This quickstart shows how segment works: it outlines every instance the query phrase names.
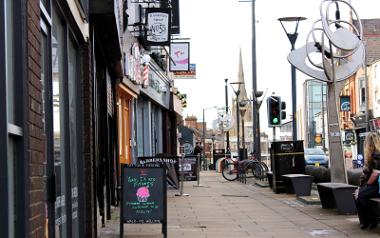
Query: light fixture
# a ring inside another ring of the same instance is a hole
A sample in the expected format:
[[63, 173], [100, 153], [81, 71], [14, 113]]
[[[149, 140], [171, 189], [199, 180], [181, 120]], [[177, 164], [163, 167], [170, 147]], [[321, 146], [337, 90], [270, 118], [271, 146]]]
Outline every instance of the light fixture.
[[141, 64], [145, 66], [147, 64], [149, 64], [151, 58], [150, 55], [146, 54], [143, 54], [141, 57]]
[[[279, 20], [286, 34], [287, 35], [292, 46], [292, 50], [294, 49], [294, 45], [298, 35], [298, 26], [300, 21], [306, 20], [306, 18], [304, 17], [281, 17], [283, 18], [278, 18], [278, 22]], [[292, 27], [294, 24], [294, 29], [292, 29]]]
[[[299, 22], [307, 19], [304, 17], [283, 17], [278, 19], [280, 22], [291, 44], [291, 50], [292, 52], [295, 48], [295, 43], [297, 39], [298, 33], [297, 34]], [[297, 102], [296, 81], [296, 70], [294, 66], [292, 64], [291, 69], [291, 73], [292, 105], [292, 134], [293, 140], [297, 140], [297, 128], [296, 107]], [[294, 26], [294, 31], [290, 28], [293, 24]], [[286, 25], [287, 27], [284, 26]]]
[[[239, 96], [241, 91], [240, 90], [240, 85], [244, 84], [244, 82], [231, 82], [230, 84], [236, 96], [236, 127], [237, 145], [237, 152], [239, 155], [240, 149], [240, 134], [239, 136], [240, 130], [240, 126], [239, 119], [240, 121], [239, 115], [240, 111], [239, 106]], [[239, 161], [240, 160], [243, 158], [239, 157]]]

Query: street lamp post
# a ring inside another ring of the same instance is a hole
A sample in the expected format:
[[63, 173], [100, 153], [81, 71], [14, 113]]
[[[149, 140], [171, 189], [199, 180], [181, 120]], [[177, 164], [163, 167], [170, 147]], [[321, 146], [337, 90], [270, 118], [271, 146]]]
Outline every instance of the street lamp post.
[[[227, 84], [228, 80], [226, 77], [225, 82], [225, 103], [226, 109], [225, 107], [226, 113], [227, 115], [228, 113], [228, 88]], [[229, 132], [227, 129], [226, 134], [226, 149], [225, 154], [230, 154], [230, 147], [229, 136]]]
[[215, 144], [215, 136], [214, 132], [211, 136], [212, 143], [211, 148], [211, 153], [212, 151], [211, 161], [212, 165], [214, 168], [215, 169], [216, 167], [214, 158]]
[[246, 110], [246, 102], [245, 102], [241, 101], [243, 102], [239, 102], [240, 106], [240, 112], [242, 120], [242, 151], [243, 149], [242, 156], [242, 160], [246, 159], [245, 156], [246, 156], [245, 149], [245, 130], [244, 117]]
[[[306, 19], [305, 17], [284, 17], [278, 19], [280, 22], [291, 44], [291, 50], [292, 52], [295, 48], [295, 43], [297, 39], [298, 33], [297, 34], [299, 22]], [[292, 128], [293, 140], [297, 140], [297, 126], [296, 120], [297, 122], [296, 111], [297, 98], [296, 91], [296, 69], [292, 64], [291, 69], [292, 91]], [[284, 25], [284, 23], [286, 23], [295, 24], [295, 28], [293, 32], [288, 32]]]
[[252, 0], [252, 95], [253, 99], [252, 108], [252, 124], [253, 122], [252, 129], [252, 136], [253, 148], [251, 148], [255, 151], [255, 155], [258, 160], [261, 161], [261, 145], [260, 138], [261, 140], [260, 133], [260, 123], [259, 108], [256, 95], [257, 93], [257, 82], [256, 55], [256, 31], [255, 8], [255, 0]]
[[[239, 140], [240, 135], [239, 120], [240, 120], [239, 115], [239, 111], [240, 109], [239, 104], [240, 86], [241, 84], [245, 84], [242, 82], [233, 82], [229, 84], [231, 85], [234, 92], [236, 96], [236, 120], [237, 138], [237, 152], [239, 156], [240, 142], [240, 138]], [[243, 159], [239, 157], [239, 160]], [[236, 89], [234, 87], [235, 85]]]
[[202, 123], [203, 127], [202, 130], [203, 134], [202, 138], [203, 150], [202, 149], [203, 162], [206, 163], [206, 159], [205, 152], [206, 146], [205, 139], [206, 135], [206, 131], [207, 127], [206, 129], [205, 114], [205, 110], [214, 109], [217, 107], [215, 105], [214, 107], [208, 108], [203, 108], [202, 111]]
[[202, 140], [203, 148], [202, 152], [203, 162], [204, 164], [205, 158], [205, 148], [206, 150], [205, 141], [205, 129], [206, 125], [205, 120], [205, 109], [203, 109], [203, 116], [202, 123], [203, 121], [202, 125], [203, 124], [202, 128], [203, 132]]

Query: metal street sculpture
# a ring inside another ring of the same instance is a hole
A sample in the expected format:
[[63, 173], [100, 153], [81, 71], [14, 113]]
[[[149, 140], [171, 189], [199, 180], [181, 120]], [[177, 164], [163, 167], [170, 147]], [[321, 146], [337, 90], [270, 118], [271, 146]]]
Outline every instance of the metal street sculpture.
[[[327, 83], [328, 89], [328, 127], [329, 147], [331, 171], [331, 182], [347, 182], [347, 177], [341, 139], [337, 99], [346, 79], [355, 74], [360, 67], [363, 66], [365, 58], [365, 48], [362, 39], [362, 26], [359, 17], [357, 13], [350, 3], [343, 0], [324, 0], [320, 6], [320, 13], [321, 19], [314, 23], [312, 29], [307, 37], [306, 44], [302, 47], [291, 52], [288, 56], [288, 61], [299, 70], [308, 75], [316, 79]], [[341, 19], [341, 9], [349, 10], [347, 12], [348, 20]], [[335, 19], [331, 19], [331, 14], [335, 9]], [[356, 27], [352, 22], [355, 17], [358, 27]]]

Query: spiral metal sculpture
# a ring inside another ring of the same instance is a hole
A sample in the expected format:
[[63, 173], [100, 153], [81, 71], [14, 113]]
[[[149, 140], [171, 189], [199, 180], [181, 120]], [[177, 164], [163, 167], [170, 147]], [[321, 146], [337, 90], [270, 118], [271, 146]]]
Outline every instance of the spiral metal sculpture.
[[[338, 98], [343, 81], [355, 74], [364, 63], [365, 59], [365, 48], [362, 41], [363, 35], [363, 31], [359, 16], [351, 4], [343, 0], [323, 0], [320, 6], [320, 19], [314, 22], [311, 30], [307, 36], [306, 44], [302, 47], [291, 52], [288, 56], [288, 60], [294, 67], [313, 78], [327, 83], [328, 89], [328, 130], [330, 158], [331, 172], [331, 182], [343, 182], [347, 183], [347, 175], [342, 146], [338, 108]], [[350, 19], [346, 20], [342, 20], [340, 15], [342, 7], [349, 10]], [[353, 18], [356, 18], [357, 26], [353, 24]], [[330, 15], [335, 9], [335, 18]], [[337, 86], [340, 81], [341, 83]]]
[[[329, 83], [342, 81], [356, 73], [358, 69], [362, 66], [365, 58], [365, 48], [361, 39], [363, 34], [362, 27], [358, 14], [352, 6], [347, 2], [343, 0], [324, 0], [320, 6], [320, 13], [321, 19], [316, 21], [313, 26], [307, 37], [306, 44], [302, 47], [291, 52], [288, 57], [288, 61], [299, 70], [315, 79]], [[358, 28], [350, 21], [340, 19], [340, 4], [346, 4], [357, 20], [358, 24]], [[315, 59], [310, 56], [313, 54], [319, 54], [322, 63], [315, 62]], [[335, 19], [331, 20], [331, 6], [335, 6]], [[321, 33], [320, 39], [316, 36], [318, 32]], [[331, 29], [335, 27], [335, 30]]]

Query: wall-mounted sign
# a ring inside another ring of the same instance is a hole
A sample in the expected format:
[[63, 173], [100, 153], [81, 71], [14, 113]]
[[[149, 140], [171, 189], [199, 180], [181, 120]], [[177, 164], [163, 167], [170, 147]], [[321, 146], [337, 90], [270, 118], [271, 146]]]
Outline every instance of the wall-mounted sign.
[[174, 74], [174, 78], [177, 79], [196, 79], [196, 64], [190, 64], [189, 67], [189, 71], [175, 71]]
[[129, 74], [131, 77], [131, 81], [135, 83], [136, 84], [141, 84], [141, 64], [140, 60], [141, 56], [139, 47], [138, 43], [134, 43], [132, 47], [132, 54], [129, 59]]
[[345, 130], [345, 138], [344, 143], [347, 144], [351, 144], [355, 142], [355, 132], [351, 130], [347, 130], [346, 132]]
[[146, 8], [146, 19], [147, 29], [146, 40], [149, 45], [155, 46], [170, 45], [170, 33], [171, 23], [170, 19], [171, 13], [170, 9], [158, 8]]
[[351, 110], [350, 103], [350, 96], [340, 96], [340, 111], [349, 111]]
[[170, 55], [171, 57], [169, 70], [172, 71], [188, 71], [191, 69], [189, 68], [190, 62], [190, 43], [188, 42], [172, 42], [170, 46]]

